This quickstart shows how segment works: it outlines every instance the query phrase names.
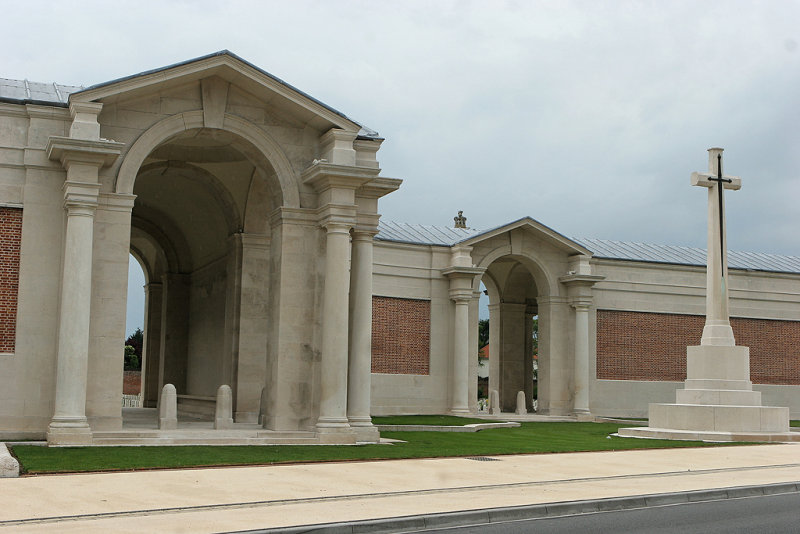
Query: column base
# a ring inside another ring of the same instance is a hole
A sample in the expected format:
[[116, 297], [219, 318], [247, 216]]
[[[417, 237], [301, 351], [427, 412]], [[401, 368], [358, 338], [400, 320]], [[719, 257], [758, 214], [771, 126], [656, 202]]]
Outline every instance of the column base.
[[361, 442], [378, 443], [380, 440], [380, 434], [377, 427], [374, 426], [371, 422], [357, 421], [350, 420], [350, 426], [355, 434], [356, 441]]
[[573, 410], [573, 414], [578, 422], [594, 422], [595, 418], [589, 410]]
[[47, 435], [48, 446], [87, 446], [92, 444], [92, 432], [85, 417], [54, 417], [48, 428]]
[[355, 433], [346, 418], [328, 418], [319, 418], [316, 427], [316, 434], [320, 444], [355, 444], [356, 440]]
[[465, 408], [454, 408], [450, 410], [450, 414], [456, 416], [468, 416], [472, 415], [472, 414], [469, 409]]

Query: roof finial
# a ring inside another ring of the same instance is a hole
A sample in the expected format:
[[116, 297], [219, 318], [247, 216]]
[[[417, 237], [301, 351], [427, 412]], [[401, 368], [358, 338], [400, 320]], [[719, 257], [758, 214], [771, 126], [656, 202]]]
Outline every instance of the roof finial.
[[455, 223], [454, 226], [456, 228], [461, 228], [465, 229], [467, 228], [466, 223], [467, 218], [463, 216], [463, 211], [459, 210], [457, 216], [453, 218]]

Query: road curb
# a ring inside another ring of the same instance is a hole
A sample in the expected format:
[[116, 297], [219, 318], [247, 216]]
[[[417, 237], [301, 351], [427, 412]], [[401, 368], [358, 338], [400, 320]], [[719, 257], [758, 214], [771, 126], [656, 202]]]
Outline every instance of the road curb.
[[14, 478], [19, 476], [20, 468], [18, 461], [11, 455], [5, 443], [0, 441], [0, 478]]
[[369, 520], [238, 531], [238, 534], [342, 534], [411, 532], [439, 528], [495, 523], [519, 520], [557, 517], [571, 515], [623, 510], [728, 499], [800, 492], [800, 482], [702, 490], [575, 501], [571, 501], [521, 506], [480, 509]]

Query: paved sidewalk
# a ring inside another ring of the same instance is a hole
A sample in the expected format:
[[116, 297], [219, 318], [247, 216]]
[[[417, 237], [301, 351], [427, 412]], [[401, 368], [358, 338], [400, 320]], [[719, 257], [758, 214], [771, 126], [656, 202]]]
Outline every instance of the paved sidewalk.
[[730, 447], [536, 455], [496, 456], [495, 461], [461, 458], [338, 463], [47, 476], [0, 479], [0, 532], [215, 532], [270, 528], [526, 505], [795, 482], [800, 481], [800, 443]]

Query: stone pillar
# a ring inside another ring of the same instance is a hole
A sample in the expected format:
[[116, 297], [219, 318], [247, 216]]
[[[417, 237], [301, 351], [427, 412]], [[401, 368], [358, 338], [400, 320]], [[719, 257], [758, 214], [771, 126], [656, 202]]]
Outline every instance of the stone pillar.
[[456, 414], [469, 414], [468, 384], [469, 374], [469, 306], [471, 295], [451, 294], [451, 298], [455, 303], [454, 319], [453, 356], [453, 368], [451, 386], [451, 413]]
[[348, 370], [348, 383], [347, 414], [350, 426], [355, 430], [357, 441], [378, 441], [380, 437], [376, 428], [372, 425], [370, 413], [371, 393], [372, 278], [373, 256], [373, 238], [376, 232], [354, 229], [353, 236], [350, 288], [350, 352]]
[[[526, 317], [526, 303], [505, 302], [499, 305], [502, 318], [502, 344], [496, 351], [491, 349], [499, 360], [500, 378], [500, 400], [502, 409], [512, 413], [516, 407], [516, 393], [521, 390], [525, 391], [529, 389], [528, 383], [532, 383], [532, 365], [527, 361], [532, 357], [528, 351], [530, 344], [526, 336], [530, 331], [525, 323]], [[526, 376], [528, 369], [531, 374]]]
[[[499, 303], [495, 303], [488, 306], [490, 323], [489, 340], [490, 353], [489, 362], [489, 392], [499, 392], [502, 383], [500, 377], [501, 373], [500, 358], [502, 340], [502, 319]], [[500, 409], [498, 395], [498, 414]]]
[[91, 433], [85, 412], [89, 341], [89, 327], [92, 269], [93, 225], [100, 184], [66, 182], [64, 187], [67, 216], [65, 237], [57, 359], [57, 376], [54, 414], [48, 430], [47, 438], [50, 445], [82, 445], [91, 443]]
[[269, 279], [269, 236], [257, 234], [239, 234], [241, 243], [241, 267], [237, 286], [239, 291], [238, 337], [236, 365], [233, 370], [235, 380], [234, 395], [234, 420], [238, 423], [258, 423], [260, 411], [260, 395], [265, 383], [268, 337]]
[[187, 379], [188, 333], [189, 280], [188, 275], [175, 273], [167, 273], [162, 277], [163, 291], [162, 301], [161, 352], [159, 375], [159, 384], [172, 384], [178, 393], [186, 394]]
[[570, 305], [574, 310], [575, 323], [574, 334], [572, 377], [572, 412], [580, 418], [589, 418], [590, 410], [589, 385], [590, 379], [589, 373], [590, 347], [589, 311], [592, 304], [592, 286], [605, 277], [591, 274], [592, 270], [588, 256], [573, 256], [570, 261], [570, 273], [559, 278], [560, 282], [566, 286]]
[[580, 415], [589, 413], [589, 318], [590, 299], [574, 300], [571, 304], [575, 311], [574, 380], [574, 398], [573, 413]]
[[150, 282], [145, 287], [145, 307], [143, 351], [143, 364], [144, 374], [142, 382], [142, 399], [144, 407], [156, 407], [158, 402], [159, 386], [159, 372], [161, 357], [162, 292], [162, 284], [157, 282]]
[[[451, 250], [451, 266], [443, 270], [442, 274], [450, 279], [449, 298], [454, 301], [452, 352], [452, 368], [450, 389], [451, 395], [451, 413], [461, 415], [470, 413], [469, 384], [469, 359], [478, 355], [470, 355], [470, 332], [469, 309], [470, 303], [474, 297], [473, 282], [477, 276], [482, 275], [486, 270], [472, 266], [471, 247], [461, 246], [454, 246]], [[477, 329], [477, 322], [473, 326]]]
[[99, 169], [114, 162], [122, 151], [123, 144], [100, 139], [100, 126], [97, 119], [103, 104], [90, 102], [72, 102], [69, 108], [73, 119], [69, 137], [49, 136], [46, 150], [49, 160], [60, 161], [67, 172], [64, 187], [65, 208], [67, 212], [63, 252], [56, 383], [54, 414], [47, 432], [48, 443], [52, 445], [83, 445], [91, 443], [91, 433], [86, 416], [87, 380], [89, 348], [94, 221], [99, 195]]
[[349, 287], [350, 278], [348, 268], [350, 256], [350, 225], [338, 222], [329, 222], [324, 225], [326, 232], [326, 251], [322, 338], [320, 411], [316, 430], [321, 433], [334, 433], [350, 430], [347, 414], [348, 327]]

